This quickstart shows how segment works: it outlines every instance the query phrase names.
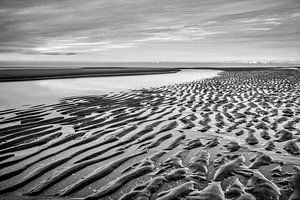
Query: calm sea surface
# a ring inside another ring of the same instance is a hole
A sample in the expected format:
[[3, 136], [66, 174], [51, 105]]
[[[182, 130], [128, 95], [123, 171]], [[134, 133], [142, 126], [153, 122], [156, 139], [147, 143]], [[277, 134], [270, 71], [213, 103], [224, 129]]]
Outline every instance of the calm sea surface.
[[154, 75], [121, 76], [107, 77], [79, 78], [63, 79], [41, 80], [30, 81], [8, 82], [0, 83], [0, 110], [4, 109], [18, 107], [29, 104], [34, 105], [46, 103], [53, 103], [57, 101], [61, 98], [73, 96], [88, 95], [99, 95], [111, 92], [118, 92], [126, 90], [144, 88], [154, 87], [171, 84], [180, 83], [217, 76], [222, 71], [216, 70], [193, 70], [185, 69], [178, 73]]

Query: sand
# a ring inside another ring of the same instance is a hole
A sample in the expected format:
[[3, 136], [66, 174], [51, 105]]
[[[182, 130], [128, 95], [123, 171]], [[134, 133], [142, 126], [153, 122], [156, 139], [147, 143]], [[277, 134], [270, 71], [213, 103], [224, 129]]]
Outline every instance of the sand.
[[300, 73], [297, 69], [239, 70], [223, 71], [219, 76], [202, 80], [153, 88], [100, 95], [71, 97], [50, 105], [44, 104], [0, 111], [0, 199], [157, 199], [161, 200], [174, 199], [207, 199], [211, 200], [238, 199], [299, 199], [300, 191]]

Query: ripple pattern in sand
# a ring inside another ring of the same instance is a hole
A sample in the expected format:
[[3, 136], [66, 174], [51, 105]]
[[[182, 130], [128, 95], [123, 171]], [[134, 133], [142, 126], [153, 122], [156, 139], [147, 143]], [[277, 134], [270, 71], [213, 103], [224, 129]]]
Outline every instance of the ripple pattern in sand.
[[21, 109], [0, 110], [0, 195], [12, 199], [16, 194], [19, 198], [50, 197], [57, 198], [61, 197], [91, 199], [201, 199], [243, 199], [263, 199], [267, 197], [286, 199], [299, 195], [300, 137], [300, 74], [297, 69], [283, 70], [235, 71], [224, 72], [219, 76], [202, 80], [160, 87], [96, 96], [82, 96], [66, 98], [55, 104], [45, 105], [25, 106]]

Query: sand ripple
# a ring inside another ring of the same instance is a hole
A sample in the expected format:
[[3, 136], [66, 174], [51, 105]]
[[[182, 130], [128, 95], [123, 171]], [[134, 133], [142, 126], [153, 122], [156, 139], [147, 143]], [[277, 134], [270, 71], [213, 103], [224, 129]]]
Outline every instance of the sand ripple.
[[49, 105], [30, 105], [19, 108], [0, 111], [0, 190], [1, 198], [18, 198], [23, 199], [50, 198], [113, 199], [158, 199], [162, 200], [171, 199], [252, 199], [263, 200], [267, 198], [284, 200], [299, 199], [300, 136], [300, 72], [294, 69], [280, 70], [271, 69], [256, 71], [232, 71], [224, 72], [219, 76], [202, 80], [147, 89], [129, 91], [98, 96], [77, 96], [66, 98], [55, 104]]

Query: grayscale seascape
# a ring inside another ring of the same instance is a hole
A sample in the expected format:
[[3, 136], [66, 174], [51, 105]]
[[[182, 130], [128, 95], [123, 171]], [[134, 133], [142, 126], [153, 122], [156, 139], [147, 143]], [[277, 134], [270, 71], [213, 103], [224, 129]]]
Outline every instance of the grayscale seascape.
[[300, 4], [298, 0], [234, 1], [216, 0], [207, 1], [193, 0], [175, 1], [137, 0], [70, 1], [0, 0], [0, 22], [2, 27], [0, 31], [0, 200], [182, 200], [300, 200], [300, 33]]

